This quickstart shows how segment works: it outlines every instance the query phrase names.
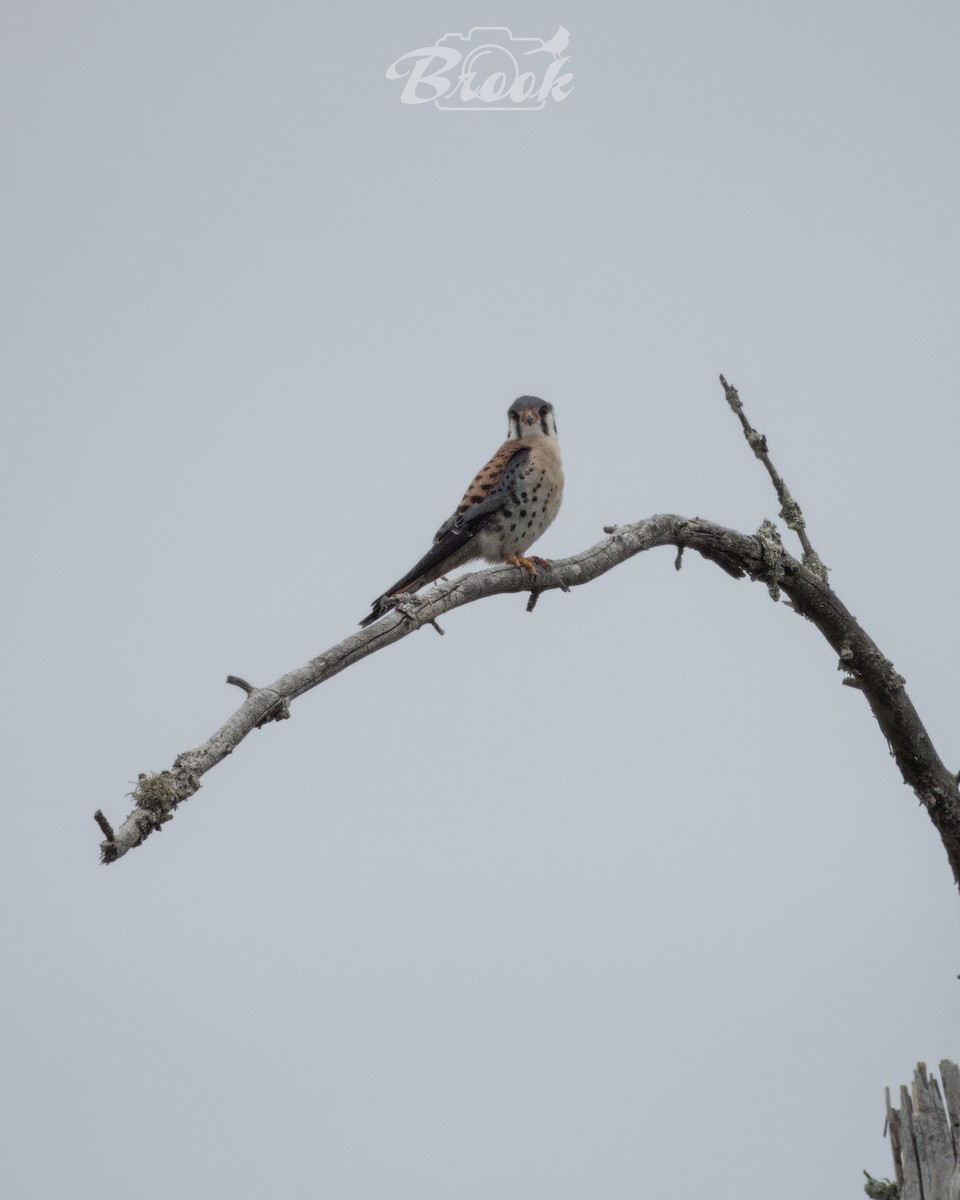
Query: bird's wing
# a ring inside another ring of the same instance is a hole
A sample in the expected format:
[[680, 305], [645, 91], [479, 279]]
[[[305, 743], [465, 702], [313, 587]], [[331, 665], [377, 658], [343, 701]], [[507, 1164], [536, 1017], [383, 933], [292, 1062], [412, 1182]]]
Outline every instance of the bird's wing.
[[518, 477], [529, 461], [530, 453], [529, 447], [522, 446], [515, 440], [506, 441], [471, 482], [456, 510], [440, 528], [435, 535], [434, 542], [437, 546], [445, 539], [462, 531], [468, 531], [471, 538], [483, 527], [511, 494]]
[[372, 612], [360, 624], [370, 624], [391, 607], [384, 602], [401, 592], [414, 591], [440, 577], [450, 566], [449, 561], [467, 546], [511, 497], [516, 483], [529, 459], [531, 451], [512, 440], [503, 445], [474, 479], [457, 509], [436, 533], [433, 546], [410, 571], [373, 602]]

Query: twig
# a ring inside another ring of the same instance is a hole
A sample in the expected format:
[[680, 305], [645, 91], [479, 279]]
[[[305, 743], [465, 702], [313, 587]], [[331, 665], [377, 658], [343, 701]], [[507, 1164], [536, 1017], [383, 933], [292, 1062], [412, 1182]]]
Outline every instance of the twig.
[[[288, 707], [296, 698], [364, 658], [404, 638], [453, 609], [496, 594], [568, 589], [587, 583], [638, 554], [660, 546], [692, 549], [730, 574], [744, 575], [787, 594], [794, 610], [814, 624], [837, 653], [844, 674], [856, 681], [881, 728], [905, 782], [913, 788], [943, 841], [954, 876], [960, 886], [960, 785], [941, 761], [906, 691], [902, 678], [821, 577], [788, 554], [770, 538], [748, 535], [702, 520], [666, 514], [613, 528], [610, 537], [572, 557], [555, 562], [535, 580], [522, 567], [498, 566], [438, 584], [420, 594], [415, 619], [394, 611], [264, 688], [253, 689], [229, 720], [203, 744], [178, 756], [170, 770], [141, 777], [134, 794], [135, 808], [101, 847], [102, 860], [110, 863], [141, 843], [199, 789], [201, 777], [232, 752], [251, 731], [270, 719], [278, 704]], [[106, 832], [102, 812], [97, 823]]]
[[828, 570], [814, 549], [806, 532], [805, 520], [799, 505], [792, 495], [769, 457], [766, 437], [753, 428], [746, 416], [737, 389], [726, 381], [721, 373], [720, 378], [728, 404], [739, 419], [747, 441], [756, 456], [766, 468], [775, 488], [781, 506], [780, 515], [789, 529], [797, 534], [803, 550], [802, 563], [824, 582], [828, 582]]
[[[256, 728], [261, 728], [273, 721], [289, 720], [290, 714], [289, 700], [284, 697], [276, 697], [273, 705], [257, 724]], [[248, 697], [260, 690], [241, 677], [229, 674], [225, 682], [243, 689]]]
[[106, 841], [112, 843], [115, 838], [114, 832], [112, 827], [102, 812], [99, 808], [94, 814], [94, 818], [104, 835]]

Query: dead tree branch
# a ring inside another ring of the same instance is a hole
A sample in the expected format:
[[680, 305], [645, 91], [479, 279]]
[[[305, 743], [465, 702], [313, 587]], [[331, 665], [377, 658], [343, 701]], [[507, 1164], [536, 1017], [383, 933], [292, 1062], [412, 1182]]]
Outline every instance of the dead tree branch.
[[781, 505], [780, 515], [789, 529], [796, 533], [803, 549], [802, 564], [826, 582], [828, 572], [807, 536], [805, 519], [798, 503], [792, 496], [784, 481], [770, 459], [766, 437], [753, 428], [746, 416], [737, 389], [728, 383], [722, 374], [719, 378], [729, 405], [740, 421], [747, 441], [756, 456], [767, 469]]
[[292, 701], [362, 659], [398, 641], [453, 610], [491, 595], [532, 591], [534, 584], [538, 593], [582, 586], [640, 553], [663, 546], [694, 550], [729, 574], [748, 577], [788, 596], [795, 612], [814, 623], [838, 655], [838, 667], [862, 691], [888, 743], [905, 782], [912, 787], [943, 839], [954, 875], [960, 886], [960, 791], [955, 777], [941, 762], [896, 670], [825, 582], [791, 556], [768, 531], [748, 535], [702, 520], [668, 514], [613, 528], [603, 541], [540, 572], [535, 582], [523, 568], [498, 566], [437, 584], [400, 610], [361, 630], [265, 687], [254, 688], [229, 720], [203, 744], [180, 754], [168, 771], [142, 776], [133, 794], [135, 808], [101, 849], [104, 862], [111, 862], [139, 844], [199, 788], [201, 777], [230, 753], [254, 729], [288, 712]]
[[942, 839], [956, 882], [960, 887], [960, 790], [956, 776], [945, 768], [907, 694], [903, 679], [827, 584], [825, 570], [806, 535], [802, 514], [770, 461], [765, 442], [747, 422], [735, 390], [722, 379], [727, 398], [740, 419], [752, 448], [771, 474], [787, 525], [798, 533], [803, 549], [802, 563], [787, 553], [773, 524], [765, 520], [755, 535], [747, 535], [700, 519], [668, 514], [653, 516], [629, 525], [606, 528], [607, 537], [596, 545], [541, 570], [535, 580], [522, 568], [504, 565], [441, 582], [418, 595], [407, 597], [390, 613], [268, 685], [259, 688], [234, 675], [228, 681], [244, 690], [246, 698], [224, 725], [199, 747], [180, 753], [170, 769], [140, 777], [133, 794], [134, 808], [115, 832], [99, 809], [97, 819], [105, 840], [100, 843], [102, 861], [109, 864], [138, 845], [173, 816], [176, 807], [199, 789], [202, 776], [229, 754], [254, 729], [289, 717], [292, 701], [357, 662], [430, 624], [439, 631], [438, 617], [487, 596], [528, 591], [528, 612], [544, 592], [582, 586], [636, 555], [661, 546], [676, 547], [678, 569], [684, 549], [693, 550], [735, 578], [748, 577], [765, 585], [774, 601], [785, 593], [793, 610], [816, 626], [837, 654], [843, 682], [863, 692], [905, 782], [913, 789]]

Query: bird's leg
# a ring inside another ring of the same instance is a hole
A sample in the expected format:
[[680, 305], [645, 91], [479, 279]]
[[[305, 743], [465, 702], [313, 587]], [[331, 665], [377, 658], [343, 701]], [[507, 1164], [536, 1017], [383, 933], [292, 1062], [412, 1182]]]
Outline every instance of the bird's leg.
[[512, 565], [522, 567], [528, 571], [534, 580], [537, 578], [537, 564], [544, 565], [549, 565], [545, 560], [534, 557], [526, 557], [515, 554], [511, 554], [506, 556], [505, 560]]

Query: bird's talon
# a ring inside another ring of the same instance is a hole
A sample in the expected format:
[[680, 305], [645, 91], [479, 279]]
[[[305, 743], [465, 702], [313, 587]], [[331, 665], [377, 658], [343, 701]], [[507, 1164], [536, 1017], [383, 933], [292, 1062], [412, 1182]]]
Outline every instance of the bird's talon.
[[528, 571], [533, 579], [537, 579], [537, 569], [535, 563], [544, 561], [531, 557], [527, 557], [515, 554], [507, 555], [506, 561], [513, 565], [523, 568]]

